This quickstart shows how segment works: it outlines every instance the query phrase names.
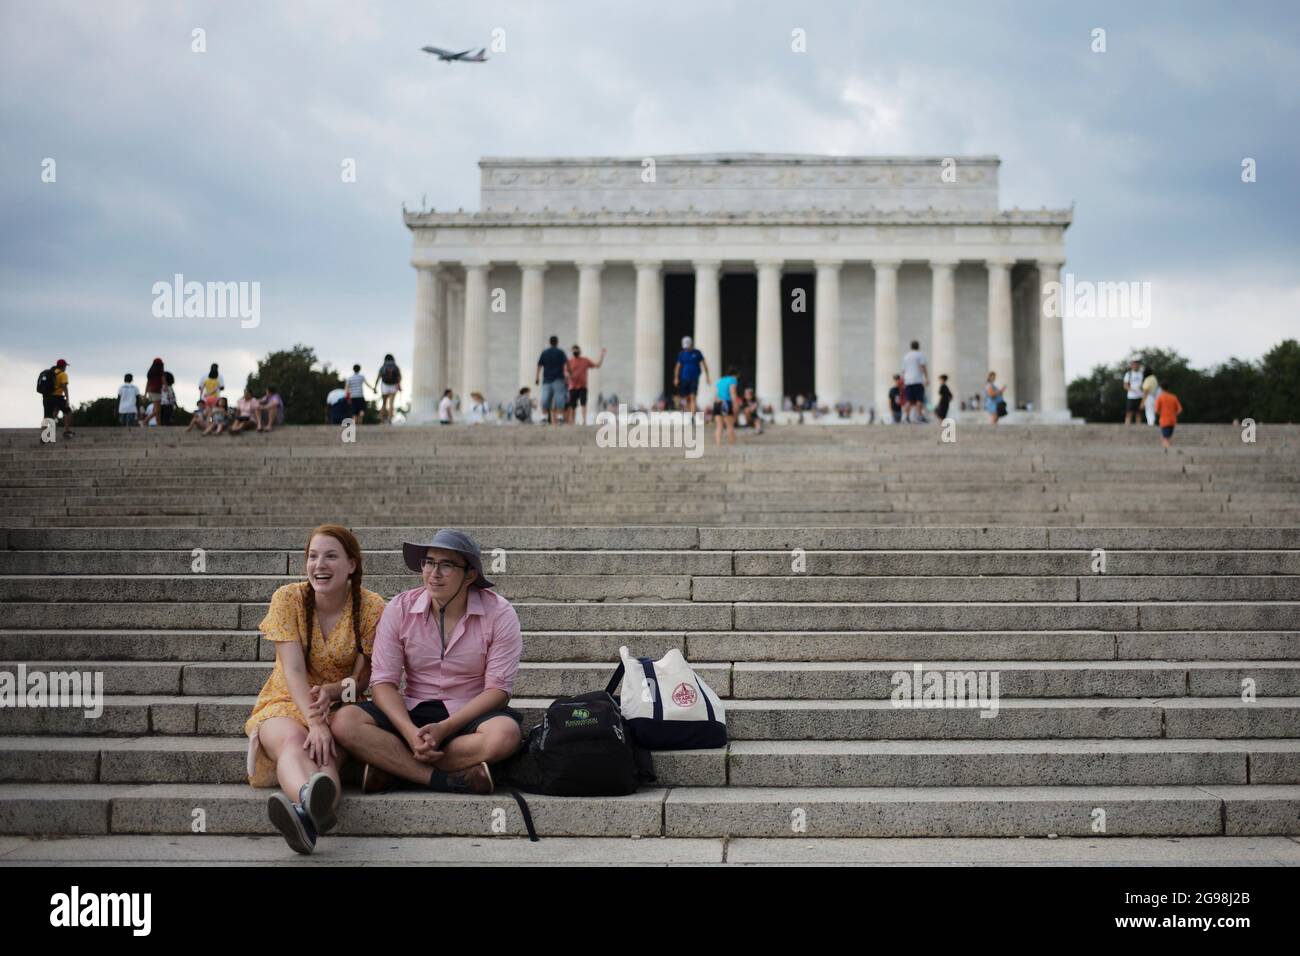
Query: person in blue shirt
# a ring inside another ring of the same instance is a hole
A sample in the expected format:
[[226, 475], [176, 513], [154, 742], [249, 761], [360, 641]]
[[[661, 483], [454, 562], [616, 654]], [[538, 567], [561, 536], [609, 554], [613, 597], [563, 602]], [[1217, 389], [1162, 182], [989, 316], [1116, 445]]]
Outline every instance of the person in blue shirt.
[[693, 347], [693, 341], [690, 335], [682, 338], [682, 350], [677, 357], [674, 370], [673, 383], [679, 409], [685, 406], [685, 410], [691, 413], [696, 412], [696, 397], [702, 370], [707, 383], [711, 378], [703, 353]]
[[567, 386], [565, 375], [566, 355], [558, 346], [558, 336], [550, 336], [549, 347], [540, 354], [534, 383], [541, 386], [541, 408], [545, 411], [547, 424], [563, 424], [565, 420], [565, 409], [568, 401]]
[[724, 376], [716, 381], [717, 398], [712, 409], [715, 422], [715, 444], [720, 446], [722, 430], [725, 422], [728, 435], [728, 444], [734, 444], [736, 439], [735, 430], [737, 411], [740, 405], [738, 375], [738, 370], [733, 366], [729, 366]]

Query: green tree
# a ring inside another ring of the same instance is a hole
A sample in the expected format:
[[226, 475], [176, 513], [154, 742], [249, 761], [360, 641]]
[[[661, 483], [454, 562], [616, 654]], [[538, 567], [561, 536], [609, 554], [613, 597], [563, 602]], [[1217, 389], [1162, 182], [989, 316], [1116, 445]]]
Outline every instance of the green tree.
[[1260, 364], [1261, 369], [1255, 406], [1250, 413], [1257, 421], [1278, 422], [1300, 422], [1300, 342], [1294, 339], [1287, 339], [1277, 345], [1264, 356]]
[[[1152, 370], [1163, 388], [1176, 394], [1184, 409], [1179, 421], [1190, 423], [1225, 423], [1249, 417], [1261, 422], [1291, 422], [1300, 419], [1300, 342], [1290, 338], [1278, 344], [1257, 363], [1233, 358], [1208, 371], [1193, 369], [1185, 357], [1172, 350], [1152, 348], [1140, 352], [1144, 366]], [[1067, 401], [1073, 415], [1091, 422], [1118, 422], [1123, 420], [1125, 391], [1121, 379], [1128, 366], [1127, 358], [1110, 366], [1098, 365], [1088, 375], [1073, 380], [1067, 388]]]
[[74, 427], [92, 427], [119, 426], [120, 422], [118, 409], [119, 403], [117, 396], [101, 398], [79, 404], [74, 410], [73, 417]]
[[259, 362], [256, 371], [248, 376], [247, 387], [260, 399], [269, 384], [276, 387], [283, 401], [286, 424], [320, 424], [324, 422], [326, 396], [332, 389], [344, 386], [340, 374], [327, 363], [318, 368], [315, 350], [300, 344], [287, 351], [272, 352]]

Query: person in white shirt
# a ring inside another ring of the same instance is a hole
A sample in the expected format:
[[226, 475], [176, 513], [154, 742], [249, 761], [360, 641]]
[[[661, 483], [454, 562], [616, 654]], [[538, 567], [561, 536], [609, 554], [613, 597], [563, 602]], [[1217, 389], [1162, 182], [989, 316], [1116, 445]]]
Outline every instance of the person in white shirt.
[[1126, 389], [1125, 424], [1131, 424], [1137, 423], [1144, 396], [1142, 386], [1144, 378], [1140, 359], [1135, 357], [1131, 360], [1129, 370], [1124, 374], [1122, 381]]
[[471, 392], [471, 402], [466, 417], [467, 424], [480, 424], [486, 422], [488, 415], [488, 408], [486, 404], [484, 396], [479, 391]]
[[902, 376], [904, 391], [902, 398], [902, 415], [905, 422], [919, 421], [924, 422], [924, 411], [925, 389], [928, 384], [928, 370], [926, 357], [919, 349], [919, 341], [913, 340], [910, 344], [910, 350], [902, 357]]
[[347, 401], [347, 391], [343, 388], [335, 388], [326, 395], [326, 423], [337, 425], [341, 424], [348, 415], [350, 407]]
[[451, 389], [446, 389], [439, 404], [439, 419], [441, 424], [446, 425], [452, 424], [453, 420], [453, 402]]
[[124, 384], [120, 386], [118, 394], [119, 402], [119, 416], [121, 424], [125, 426], [131, 426], [137, 424], [138, 418], [138, 401], [139, 393], [138, 389], [133, 383], [133, 374], [127, 373], [124, 377]]
[[353, 364], [353, 374], [347, 379], [346, 386], [347, 396], [350, 403], [351, 416], [357, 424], [363, 423], [366, 404], [364, 392], [367, 383], [359, 364]]

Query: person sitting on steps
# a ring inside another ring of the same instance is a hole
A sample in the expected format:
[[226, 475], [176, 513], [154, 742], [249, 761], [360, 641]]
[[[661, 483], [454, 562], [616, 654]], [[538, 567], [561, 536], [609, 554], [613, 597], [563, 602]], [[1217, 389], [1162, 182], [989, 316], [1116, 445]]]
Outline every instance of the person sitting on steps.
[[[507, 600], [489, 589], [495, 585], [484, 576], [479, 546], [467, 533], [443, 528], [428, 543], [403, 543], [406, 566], [422, 575], [423, 585], [396, 595], [385, 610], [376, 635], [371, 682], [373, 699], [340, 709], [331, 728], [348, 752], [365, 763], [362, 792], [377, 792], [390, 786], [393, 777], [436, 791], [487, 794], [495, 789], [489, 766], [513, 755], [522, 743], [522, 715], [507, 706], [522, 655], [521, 629], [515, 610]], [[404, 695], [397, 689], [405, 676]]]
[[282, 586], [273, 595], [268, 613], [259, 626], [264, 638], [276, 643], [276, 663], [244, 728], [249, 737], [248, 764], [249, 783], [255, 787], [282, 786], [267, 802], [271, 822], [296, 852], [309, 855], [315, 848], [318, 835], [334, 828], [341, 789], [339, 775], [340, 754], [331, 731], [330, 711], [337, 703], [357, 699], [369, 680], [369, 660], [385, 599], [362, 586], [362, 552], [356, 538], [344, 527], [326, 524], [313, 530], [305, 550], [306, 581]]

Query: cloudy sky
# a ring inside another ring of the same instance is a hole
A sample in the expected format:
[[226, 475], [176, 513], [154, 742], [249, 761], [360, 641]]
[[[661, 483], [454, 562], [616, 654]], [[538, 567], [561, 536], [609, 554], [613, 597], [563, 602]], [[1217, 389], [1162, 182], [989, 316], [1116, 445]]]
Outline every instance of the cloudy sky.
[[[656, 154], [731, 151], [855, 154], [1000, 155], [1003, 207], [1077, 206], [1067, 237], [1068, 269], [1078, 280], [1151, 282], [1152, 323], [1066, 319], [1067, 375], [1148, 344], [1177, 348], [1202, 365], [1259, 355], [1300, 327], [1300, 7], [1293, 3], [801, 2], [658, 0], [651, 2], [160, 2], [0, 2], [0, 363], [0, 426], [35, 426], [41, 410], [32, 379], [58, 356], [70, 360], [74, 402], [114, 393], [125, 370], [140, 376], [155, 353], [186, 383], [219, 361], [229, 383], [239, 385], [264, 353], [304, 341], [337, 368], [360, 360], [371, 374], [384, 350], [409, 365], [414, 279], [400, 205], [476, 209], [480, 156]], [[261, 324], [245, 330], [236, 319], [154, 318], [152, 285], [177, 273], [199, 279], [261, 282]], [[483, 65], [440, 64], [418, 48], [485, 46], [499, 27], [506, 47]], [[795, 28], [806, 31], [807, 53], [790, 50]], [[356, 160], [356, 183], [342, 182], [343, 160]], [[1256, 182], [1241, 181], [1245, 158], [1255, 160]], [[206, 31], [206, 53], [191, 49], [197, 28]], [[1097, 28], [1105, 29], [1105, 53], [1092, 51]], [[42, 181], [46, 159], [54, 159], [54, 182]]]

